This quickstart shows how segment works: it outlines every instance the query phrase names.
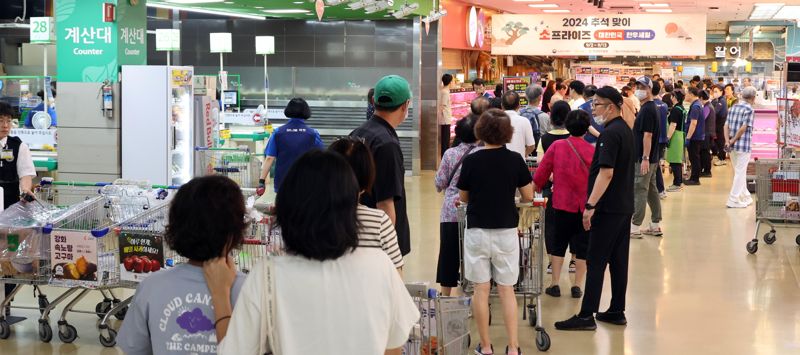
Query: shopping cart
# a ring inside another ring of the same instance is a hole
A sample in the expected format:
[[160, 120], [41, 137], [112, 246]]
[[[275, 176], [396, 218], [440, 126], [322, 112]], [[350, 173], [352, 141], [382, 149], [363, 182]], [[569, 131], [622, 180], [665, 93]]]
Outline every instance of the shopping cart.
[[218, 148], [196, 147], [195, 150], [198, 155], [198, 175], [202, 176], [209, 175], [223, 175], [235, 181], [240, 187], [247, 188], [257, 188], [261, 166], [260, 160], [245, 147], [235, 148]]
[[471, 315], [471, 297], [443, 297], [438, 295], [435, 289], [431, 289], [427, 283], [411, 283], [406, 286], [420, 312], [420, 320], [413, 328], [408, 341], [403, 350], [403, 355], [465, 355], [470, 354], [470, 328], [469, 319]]
[[[756, 183], [756, 226], [753, 239], [747, 243], [746, 248], [751, 255], [758, 251], [758, 235], [761, 224], [765, 223], [770, 227], [770, 231], [763, 235], [763, 241], [769, 245], [774, 243], [777, 239], [775, 225], [781, 223], [800, 223], [800, 160], [794, 159], [760, 159], [755, 161]], [[800, 245], [800, 234], [795, 237], [796, 244]]]
[[535, 174], [536, 170], [538, 167], [538, 161], [537, 157], [536, 157], [529, 156], [525, 158], [525, 161], [529, 171], [530, 171], [532, 178]]
[[[536, 346], [541, 351], [549, 350], [551, 343], [550, 338], [542, 324], [541, 313], [541, 298], [544, 283], [543, 264], [545, 260], [544, 245], [545, 208], [546, 204], [546, 199], [537, 199], [534, 203], [517, 203], [520, 216], [519, 234], [520, 252], [520, 270], [518, 283], [514, 287], [515, 294], [523, 297], [523, 320], [528, 320], [529, 324], [536, 329]], [[465, 278], [463, 253], [464, 247], [464, 235], [467, 225], [467, 206], [462, 204], [458, 208], [461, 278], [460, 282], [463, 292], [469, 295], [473, 293], [473, 284]], [[492, 296], [498, 296], [496, 291], [493, 287]]]
[[68, 182], [64, 181], [55, 181], [51, 178], [43, 178], [40, 183], [34, 189], [34, 194], [38, 200], [45, 201], [51, 204], [62, 207], [67, 207], [99, 195], [103, 186], [109, 185], [109, 183]]

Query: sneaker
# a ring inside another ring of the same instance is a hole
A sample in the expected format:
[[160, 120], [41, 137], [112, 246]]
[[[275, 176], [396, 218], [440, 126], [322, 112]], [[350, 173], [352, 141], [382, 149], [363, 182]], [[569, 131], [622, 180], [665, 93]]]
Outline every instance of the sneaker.
[[577, 286], [574, 286], [571, 288], [571, 292], [572, 298], [580, 298], [582, 297], [582, 293], [581, 288]]
[[561, 295], [560, 289], [559, 285], [555, 285], [545, 289], [545, 293], [550, 296], [555, 297], [560, 297]]
[[723, 160], [723, 161], [718, 160], [713, 163], [714, 166], [725, 166], [727, 165], [726, 161]]
[[742, 201], [742, 203], [748, 206], [752, 205], [754, 202], [755, 201], [751, 198], [748, 199], [744, 201]]
[[729, 208], [740, 209], [747, 208], [748, 206], [748, 205], [743, 203], [737, 202], [732, 202], [728, 201], [726, 205], [728, 209]]
[[624, 312], [616, 312], [609, 311], [605, 312], [598, 312], [596, 315], [596, 320], [599, 321], [616, 325], [626, 325], [627, 321]]
[[569, 273], [575, 273], [576, 271], [576, 264], [574, 260], [571, 260], [568, 267]]
[[637, 230], [635, 231], [631, 231], [630, 236], [631, 239], [642, 239], [643, 237], [641, 230]]
[[699, 181], [689, 180], [685, 180], [684, 183], [684, 185], [691, 186], [697, 186], [701, 185]]
[[666, 191], [669, 192], [679, 192], [683, 190], [683, 187], [681, 186], [672, 185], [668, 187]]
[[641, 232], [642, 234], [652, 236], [659, 237], [663, 236], [663, 234], [659, 226], [656, 228], [649, 228]]
[[666, 191], [664, 191], [659, 193], [659, 196], [661, 200], [665, 200], [667, 198], [667, 194]]
[[569, 319], [564, 321], [556, 322], [555, 325], [556, 329], [560, 330], [573, 331], [592, 331], [596, 330], [597, 326], [593, 316], [590, 316], [585, 318], [581, 318], [575, 315]]
[[546, 269], [547, 274], [552, 274], [552, 264], [549, 263], [547, 267], [547, 271]]
[[[522, 355], [521, 347], [520, 349], [518, 346], [517, 351], [517, 355]], [[506, 355], [508, 355], [509, 354], [508, 349], [509, 351], [509, 347], [507, 345], [506, 350]]]
[[480, 342], [475, 349], [474, 352], [475, 355], [493, 355], [493, 345], [490, 345], [491, 351], [490, 353], [483, 353], [481, 347]]

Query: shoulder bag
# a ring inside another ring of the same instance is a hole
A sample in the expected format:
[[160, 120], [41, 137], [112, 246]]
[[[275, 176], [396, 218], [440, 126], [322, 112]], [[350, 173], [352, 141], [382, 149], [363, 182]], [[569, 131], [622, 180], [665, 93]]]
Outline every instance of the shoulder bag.
[[589, 169], [587, 165], [574, 146], [571, 141], [570, 142], [568, 137], [566, 140], [570, 147], [579, 159], [581, 163], [585, 170], [589, 171]]
[[275, 316], [277, 308], [275, 294], [274, 295], [275, 285], [274, 262], [273, 257], [267, 256], [262, 264], [264, 269], [264, 273], [266, 280], [266, 289], [262, 298], [262, 308], [261, 328], [262, 330], [261, 339], [266, 339], [266, 342], [260, 340], [260, 354], [270, 355], [282, 353], [277, 345], [277, 341], [275, 327]]
[[468, 149], [465, 153], [459, 160], [453, 168], [453, 169], [449, 175], [447, 186], [449, 187], [452, 182], [453, 179], [456, 172], [460, 167], [467, 156], [471, 151], [475, 149], [476, 145], [474, 145]]

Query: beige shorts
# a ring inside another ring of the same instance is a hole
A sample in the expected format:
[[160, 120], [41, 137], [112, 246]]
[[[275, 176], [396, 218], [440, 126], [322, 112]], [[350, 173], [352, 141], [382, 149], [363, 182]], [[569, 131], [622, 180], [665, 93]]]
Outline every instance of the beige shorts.
[[519, 257], [520, 253], [518, 232], [516, 228], [506, 229], [491, 229], [471, 228], [464, 231], [464, 268], [465, 278], [474, 283], [486, 283], [493, 279], [499, 286], [512, 286], [517, 283], [519, 274]]

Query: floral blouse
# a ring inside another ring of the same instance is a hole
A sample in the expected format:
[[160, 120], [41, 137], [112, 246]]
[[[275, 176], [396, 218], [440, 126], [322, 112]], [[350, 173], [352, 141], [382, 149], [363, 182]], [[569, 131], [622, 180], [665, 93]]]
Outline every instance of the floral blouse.
[[455, 147], [448, 149], [443, 156], [441, 164], [435, 178], [435, 185], [438, 192], [445, 191], [445, 196], [441, 212], [441, 217], [440, 222], [458, 222], [457, 215], [457, 209], [455, 204], [459, 199], [459, 191], [457, 185], [460, 174], [461, 166], [458, 166], [457, 170], [449, 184], [447, 180], [458, 163], [465, 154], [469, 151], [470, 154], [479, 150], [475, 143], [463, 143]]

